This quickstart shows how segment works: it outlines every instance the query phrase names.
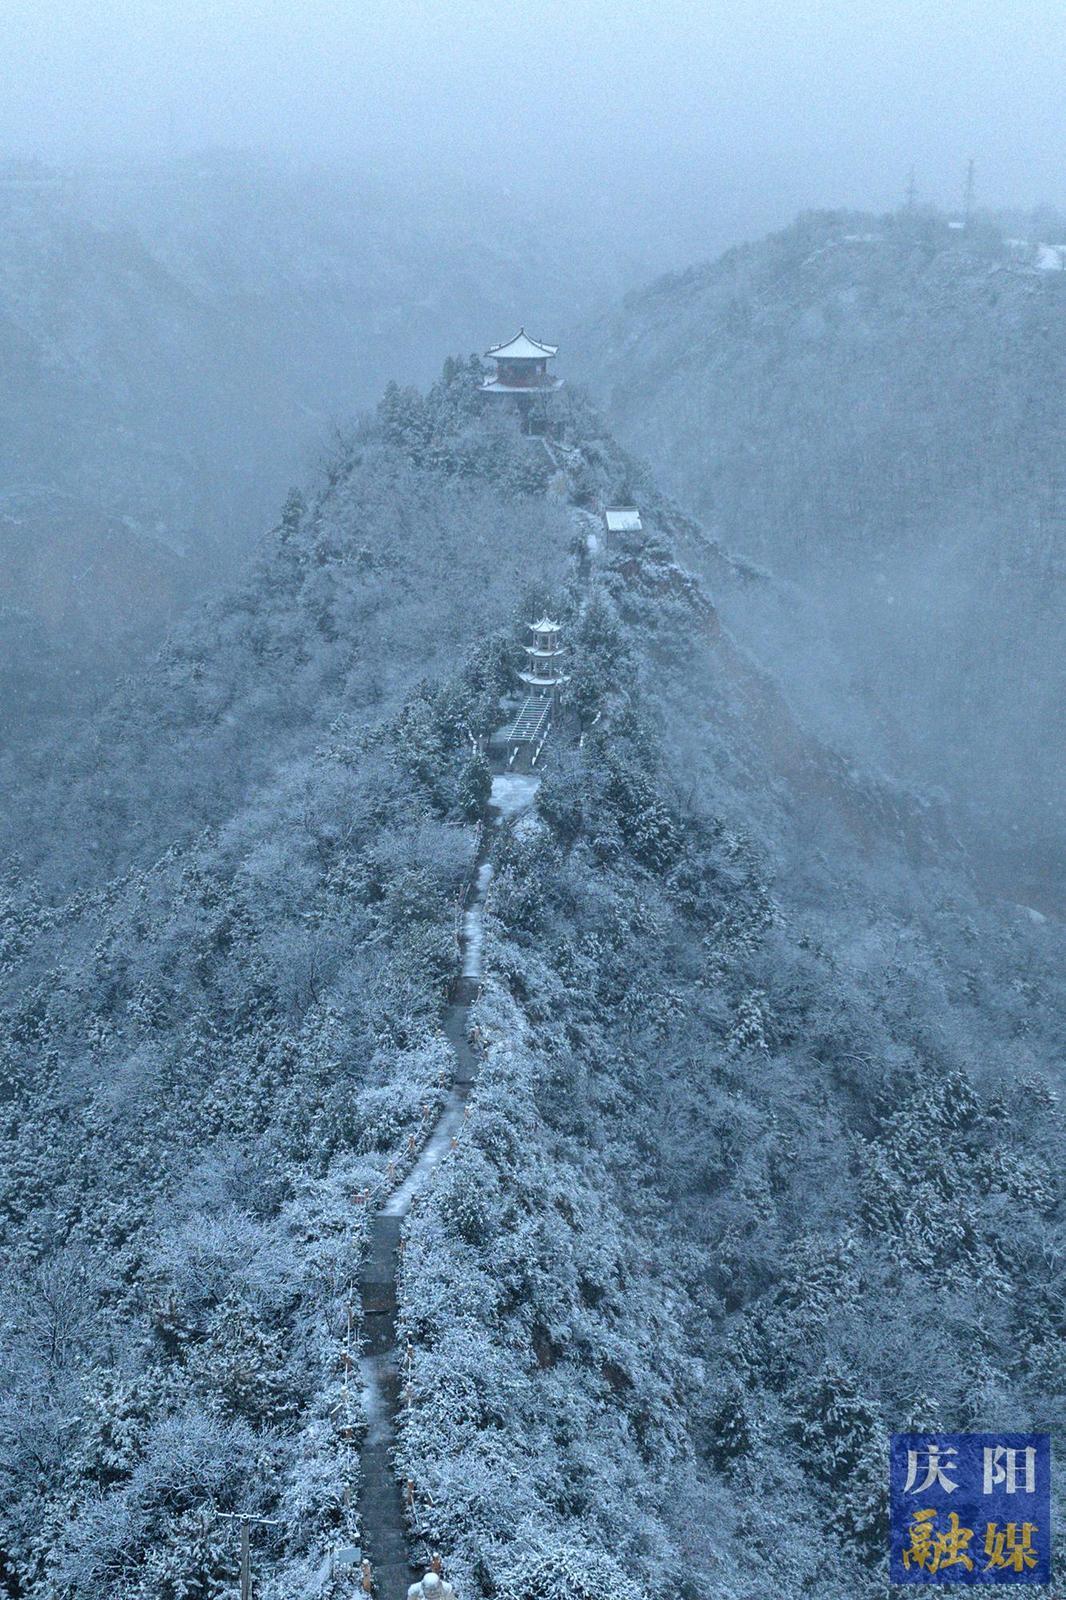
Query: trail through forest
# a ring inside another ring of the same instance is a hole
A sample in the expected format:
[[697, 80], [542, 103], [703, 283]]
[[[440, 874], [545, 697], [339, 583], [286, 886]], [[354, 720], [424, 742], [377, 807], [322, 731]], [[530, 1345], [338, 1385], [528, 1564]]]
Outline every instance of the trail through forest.
[[396, 1439], [396, 1424], [406, 1382], [405, 1361], [397, 1346], [398, 1275], [401, 1269], [401, 1237], [403, 1222], [417, 1198], [455, 1144], [465, 1120], [479, 1061], [468, 1035], [469, 1011], [480, 990], [484, 909], [493, 871], [488, 856], [494, 827], [511, 822], [532, 804], [540, 778], [506, 773], [493, 778], [489, 812], [489, 828], [482, 831], [460, 923], [459, 975], [443, 1019], [443, 1030], [453, 1050], [455, 1065], [452, 1086], [440, 1115], [406, 1177], [387, 1198], [370, 1223], [367, 1251], [360, 1275], [364, 1338], [360, 1369], [367, 1429], [360, 1454], [360, 1520], [362, 1556], [370, 1562], [376, 1600], [402, 1600], [417, 1571], [412, 1565], [404, 1494], [392, 1460]]

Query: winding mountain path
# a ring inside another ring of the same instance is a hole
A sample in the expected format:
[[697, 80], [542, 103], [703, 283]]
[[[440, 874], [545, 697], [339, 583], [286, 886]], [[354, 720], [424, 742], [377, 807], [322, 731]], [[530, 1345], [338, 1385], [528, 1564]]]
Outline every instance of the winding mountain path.
[[371, 1563], [375, 1600], [405, 1600], [407, 1588], [417, 1574], [410, 1562], [403, 1495], [393, 1460], [402, 1383], [397, 1339], [398, 1275], [401, 1229], [413, 1202], [448, 1153], [463, 1124], [478, 1062], [468, 1037], [469, 1010], [480, 990], [484, 905], [493, 873], [489, 856], [493, 828], [516, 817], [533, 802], [539, 777], [506, 773], [493, 778], [488, 827], [481, 836], [468, 898], [461, 917], [460, 970], [443, 1018], [443, 1029], [455, 1057], [453, 1084], [439, 1117], [410, 1171], [370, 1221], [368, 1247], [359, 1278], [365, 1343], [359, 1365], [368, 1428], [360, 1452], [360, 1520], [362, 1553]]

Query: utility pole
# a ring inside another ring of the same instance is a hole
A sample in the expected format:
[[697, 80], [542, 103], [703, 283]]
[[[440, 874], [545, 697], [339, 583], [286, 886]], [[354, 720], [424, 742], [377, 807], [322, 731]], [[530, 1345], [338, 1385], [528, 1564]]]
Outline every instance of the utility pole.
[[906, 211], [913, 212], [916, 208], [917, 199], [916, 178], [915, 167], [912, 165], [909, 172], [908, 180], [906, 190]]
[[249, 1524], [246, 1518], [241, 1521], [241, 1600], [252, 1600], [250, 1557], [250, 1541]]
[[975, 192], [975, 162], [971, 156], [968, 163], [964, 195], [964, 218], [967, 229], [971, 224], [974, 210]]
[[241, 1524], [240, 1539], [240, 1600], [253, 1600], [250, 1548], [250, 1526], [253, 1522], [259, 1525], [276, 1526], [280, 1525], [280, 1519], [271, 1519], [244, 1513], [219, 1513], [220, 1520], [230, 1520], [237, 1521]]

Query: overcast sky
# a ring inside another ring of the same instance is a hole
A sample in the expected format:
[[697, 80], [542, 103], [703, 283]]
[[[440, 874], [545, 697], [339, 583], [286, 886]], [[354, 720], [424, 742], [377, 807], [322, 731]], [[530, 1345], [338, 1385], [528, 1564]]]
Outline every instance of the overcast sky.
[[402, 165], [417, 173], [462, 167], [491, 176], [581, 178], [588, 184], [690, 182], [721, 193], [727, 207], [746, 195], [756, 213], [782, 214], [810, 204], [895, 204], [913, 163], [922, 195], [945, 205], [959, 199], [967, 157], [977, 159], [979, 197], [989, 203], [1066, 203], [1066, 6], [1059, 0], [632, 0], [144, 0], [2, 0], [0, 7], [0, 143], [10, 152], [64, 160], [167, 152], [221, 144]]

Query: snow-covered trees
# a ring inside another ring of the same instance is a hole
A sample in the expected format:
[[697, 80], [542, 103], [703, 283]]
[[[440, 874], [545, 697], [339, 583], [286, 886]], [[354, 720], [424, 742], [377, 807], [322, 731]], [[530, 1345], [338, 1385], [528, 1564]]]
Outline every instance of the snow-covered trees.
[[[978, 935], [969, 912], [915, 900], [902, 863], [891, 906], [848, 854], [839, 876], [823, 863], [770, 880], [770, 861], [797, 849], [793, 818], [778, 811], [758, 846], [739, 826], [740, 801], [725, 772], [744, 768], [741, 793], [767, 757], [737, 729], [689, 742], [690, 706], [669, 693], [674, 671], [690, 695], [694, 661], [674, 665], [679, 614], [668, 605], [648, 672], [655, 609], [613, 579], [611, 621], [601, 615], [588, 643], [614, 629], [612, 687], [627, 682], [577, 749], [557, 748], [540, 784], [535, 817], [498, 841], [485, 947], [490, 986], [477, 1021], [489, 1048], [467, 1130], [410, 1225], [405, 1326], [416, 1351], [402, 1462], [423, 1493], [416, 1521], [471, 1587], [503, 1590], [523, 1551], [581, 1547], [584, 1562], [615, 1561], [625, 1583], [696, 1590], [686, 1563], [710, 1548], [724, 1591], [854, 1595], [871, 1582], [884, 1545], [883, 1462], [887, 1432], [931, 1405], [960, 1424], [1001, 1414], [1008, 1329], [996, 1316], [998, 1360], [989, 1353], [988, 1292], [1015, 1300], [1030, 1275], [1024, 1252], [1005, 1278], [994, 1278], [974, 1186], [993, 1196], [986, 1218], [1003, 1217], [1001, 1184], [1020, 1185], [1039, 1214], [1034, 1166], [1048, 1168], [1043, 1135], [1027, 1131], [1025, 1161], [982, 1155], [1004, 1111], [985, 1074], [981, 1091], [952, 1065], [995, 1029], [1004, 1043], [1016, 1026], [985, 1009], [988, 974], [944, 978]], [[1020, 1384], [1047, 1416], [1043, 1333], [1033, 1328]], [[861, 789], [830, 763], [824, 794], [847, 815]], [[630, 1478], [634, 1448], [662, 1486], [646, 1497]], [[699, 1539], [693, 1508], [727, 1505], [730, 1513]], [[942, 1249], [952, 1306], [925, 1286]], [[992, 965], [1014, 960], [992, 939]], [[597, 1400], [615, 1424], [601, 1432]]]
[[455, 970], [455, 896], [466, 875], [488, 775], [470, 740], [485, 732], [507, 673], [506, 648], [492, 630], [511, 613], [528, 574], [547, 580], [563, 561], [570, 530], [558, 507], [509, 500], [517, 551], [498, 561], [499, 494], [483, 484], [450, 485], [411, 467], [379, 431], [351, 442], [317, 498], [289, 497], [275, 543], [240, 589], [170, 640], [152, 671], [122, 688], [54, 782], [52, 837], [40, 842], [47, 892], [12, 872], [0, 911], [5, 1079], [0, 1209], [7, 1262], [0, 1477], [7, 1582], [27, 1594], [216, 1595], [234, 1578], [235, 1534], [215, 1513], [260, 1504], [281, 1520], [269, 1566], [317, 1562], [345, 1519], [343, 1453], [328, 1415], [337, 1398], [336, 1355], [366, 1221], [362, 1193], [382, 1181], [437, 1105], [452, 1062], [437, 1032], [442, 998]]
[[[394, 1177], [441, 1099], [454, 1063], [439, 1026], [456, 959], [456, 894], [466, 878], [487, 776], [476, 743], [491, 728], [530, 595], [558, 595], [573, 617], [574, 738], [560, 720], [534, 809], [496, 835], [477, 1025], [483, 1060], [468, 1120], [412, 1217], [404, 1260], [403, 1330], [414, 1359], [400, 1452], [419, 1530], [446, 1554], [461, 1596], [603, 1592], [691, 1592], [694, 1561], [727, 1594], [855, 1595], [880, 1536], [877, 1465], [885, 1431], [913, 1418], [1014, 1424], [1053, 1416], [1060, 1309], [1059, 1138], [1046, 1068], [1062, 998], [1061, 972], [1033, 937], [978, 905], [947, 854], [925, 880], [895, 853], [899, 809], [808, 740], [715, 628], [710, 602], [662, 544], [606, 561], [601, 590], [583, 610], [566, 561], [574, 527], [564, 506], [517, 490], [528, 444], [514, 430], [492, 475], [479, 462], [497, 443], [469, 411], [473, 367], [460, 363], [426, 399], [397, 395], [343, 447], [318, 498], [288, 508], [275, 544], [240, 589], [168, 644], [151, 674], [120, 691], [41, 793], [56, 827], [36, 885], [12, 871], [0, 903], [0, 1232], [4, 1247], [0, 1476], [4, 1583], [34, 1600], [216, 1600], [234, 1583], [233, 1509], [258, 1510], [278, 1523], [262, 1536], [263, 1600], [305, 1592], [331, 1544], [355, 1542], [357, 1398], [338, 1412], [369, 1193]], [[631, 470], [606, 438], [576, 432], [574, 449], [605, 493]], [[833, 848], [810, 851], [811, 810]]]

